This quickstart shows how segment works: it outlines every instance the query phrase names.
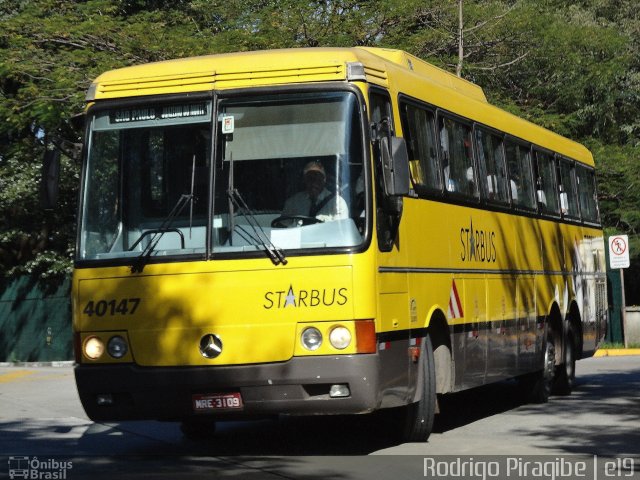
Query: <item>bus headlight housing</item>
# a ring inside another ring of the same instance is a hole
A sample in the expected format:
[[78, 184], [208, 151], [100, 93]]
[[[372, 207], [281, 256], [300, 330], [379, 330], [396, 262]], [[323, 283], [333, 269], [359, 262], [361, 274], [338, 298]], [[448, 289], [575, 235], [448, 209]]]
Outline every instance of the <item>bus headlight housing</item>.
[[351, 332], [345, 327], [341, 326], [337, 326], [332, 329], [329, 336], [329, 340], [332, 346], [337, 349], [342, 350], [346, 348], [350, 345], [352, 338]]
[[111, 338], [108, 342], [107, 346], [107, 350], [110, 356], [114, 358], [119, 359], [125, 356], [128, 350], [128, 346], [126, 341], [122, 336], [116, 335]]
[[321, 331], [314, 327], [307, 327], [302, 333], [301, 338], [301, 342], [304, 347], [308, 350], [312, 351], [317, 350], [321, 346], [322, 342], [322, 336]]
[[100, 338], [95, 336], [91, 336], [84, 341], [83, 348], [83, 352], [86, 357], [91, 360], [97, 360], [103, 355], [105, 348], [104, 342]]

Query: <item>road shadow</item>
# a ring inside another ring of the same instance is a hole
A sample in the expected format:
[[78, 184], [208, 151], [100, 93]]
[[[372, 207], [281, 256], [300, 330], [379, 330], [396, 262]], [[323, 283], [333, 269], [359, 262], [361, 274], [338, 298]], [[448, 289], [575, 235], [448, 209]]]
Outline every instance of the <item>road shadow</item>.
[[441, 414], [436, 416], [434, 428], [434, 433], [443, 433], [520, 407], [526, 403], [516, 381], [505, 381], [442, 396], [439, 400]]
[[[196, 441], [182, 437], [177, 423], [145, 422], [128, 422], [101, 424], [74, 417], [0, 420], [0, 450], [6, 455], [26, 455], [41, 458], [55, 457], [74, 461], [74, 474], [66, 478], [140, 478], [154, 471], [153, 478], [200, 478], [205, 475], [214, 478], [283, 478], [284, 472], [297, 472], [290, 478], [355, 478], [346, 471], [381, 455], [370, 455], [396, 446], [400, 443], [389, 431], [389, 416], [377, 414], [358, 416], [312, 417], [284, 417], [253, 422], [220, 422], [214, 436]], [[509, 411], [537, 417], [534, 423], [513, 426], [519, 436], [529, 436], [537, 446], [549, 445], [549, 454], [639, 455], [640, 450], [640, 366], [623, 370], [603, 369], [578, 376], [578, 385], [571, 396], [553, 397], [549, 404], [529, 405], [523, 403], [515, 382], [504, 382], [445, 396], [441, 404], [442, 414], [437, 416], [433, 435], [442, 434]], [[420, 451], [429, 452], [429, 443]], [[590, 422], [591, 414], [599, 420]]]
[[[588, 453], [601, 456], [620, 456], [625, 455], [640, 456], [640, 367], [628, 370], [620, 371], [612, 370], [578, 376], [576, 387], [571, 395], [566, 397], [556, 397], [549, 406], [558, 420], [553, 426], [543, 421], [539, 429], [522, 430], [522, 434], [536, 439], [536, 443], [543, 446], [548, 444], [550, 452], [554, 454], [563, 453], [567, 454]], [[523, 405], [521, 411], [543, 417], [545, 413], [544, 406], [534, 405]]]

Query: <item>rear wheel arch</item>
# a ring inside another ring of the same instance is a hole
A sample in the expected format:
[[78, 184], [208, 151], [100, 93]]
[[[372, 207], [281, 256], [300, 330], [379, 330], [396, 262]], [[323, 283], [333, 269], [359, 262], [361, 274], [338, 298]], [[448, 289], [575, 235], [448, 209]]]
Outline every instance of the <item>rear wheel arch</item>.
[[545, 328], [548, 333], [549, 331], [553, 338], [553, 342], [555, 346], [556, 358], [556, 365], [560, 364], [560, 359], [563, 346], [563, 321], [561, 311], [559, 306], [555, 301], [551, 306], [548, 315], [547, 315]]
[[581, 358], [583, 351], [583, 343], [582, 339], [583, 335], [581, 317], [580, 311], [577, 303], [573, 300], [565, 318], [565, 333], [571, 333], [574, 338], [576, 349], [577, 358]]

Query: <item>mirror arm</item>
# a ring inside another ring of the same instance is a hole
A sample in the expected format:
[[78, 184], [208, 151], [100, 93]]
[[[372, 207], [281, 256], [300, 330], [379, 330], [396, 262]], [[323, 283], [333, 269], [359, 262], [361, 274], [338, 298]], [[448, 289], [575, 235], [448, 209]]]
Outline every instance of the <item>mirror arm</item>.
[[72, 142], [62, 138], [56, 137], [49, 138], [49, 143], [57, 150], [69, 158], [76, 162], [80, 161], [83, 144], [79, 143]]

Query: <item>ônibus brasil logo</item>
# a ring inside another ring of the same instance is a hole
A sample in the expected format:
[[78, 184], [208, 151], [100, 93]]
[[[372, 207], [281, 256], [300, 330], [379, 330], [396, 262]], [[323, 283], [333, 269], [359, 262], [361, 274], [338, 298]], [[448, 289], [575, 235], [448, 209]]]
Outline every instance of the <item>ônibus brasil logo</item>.
[[15, 479], [19, 478], [24, 479], [53, 480], [62, 480], [67, 479], [67, 471], [73, 469], [73, 462], [69, 461], [63, 461], [49, 458], [42, 460], [37, 457], [19, 456], [12, 456], [8, 458], [9, 479]]

